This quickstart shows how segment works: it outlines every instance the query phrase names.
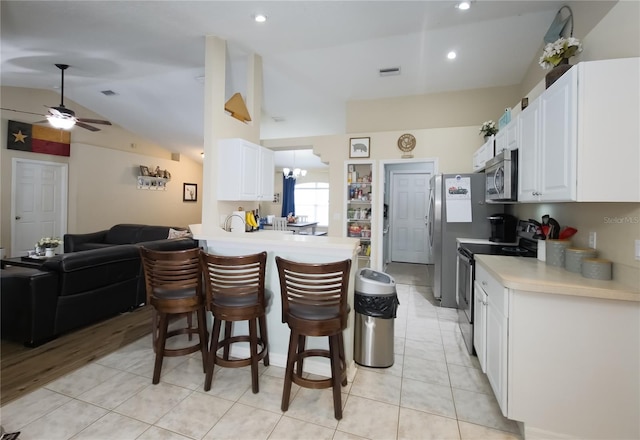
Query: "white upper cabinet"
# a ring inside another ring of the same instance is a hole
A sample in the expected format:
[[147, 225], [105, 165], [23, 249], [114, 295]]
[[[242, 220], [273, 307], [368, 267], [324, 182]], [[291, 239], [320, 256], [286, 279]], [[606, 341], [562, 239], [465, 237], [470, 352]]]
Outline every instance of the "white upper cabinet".
[[494, 157], [495, 153], [494, 145], [496, 140], [495, 136], [492, 135], [473, 155], [473, 172], [479, 172], [484, 170], [487, 161]]
[[578, 201], [640, 202], [640, 130], [638, 126], [640, 119], [640, 58], [625, 58], [619, 59], [579, 63], [577, 132], [578, 142], [577, 177], [578, 181], [577, 194]]
[[235, 138], [220, 140], [218, 146], [218, 200], [231, 201], [259, 201], [273, 198], [274, 184], [274, 156], [272, 151], [242, 139]]
[[518, 138], [517, 140], [518, 131], [519, 115], [516, 115], [511, 121], [496, 134], [495, 139], [495, 154], [498, 154], [504, 150], [513, 150], [518, 148]]
[[640, 132], [637, 127], [640, 116], [640, 81], [640, 58], [629, 58], [579, 63], [567, 72], [526, 109], [519, 116], [517, 143], [519, 150], [519, 178], [518, 201], [525, 202], [537, 201], [546, 202], [580, 201], [603, 202], [640, 202], [640, 174], [637, 167], [640, 162]]
[[274, 151], [267, 148], [261, 147], [260, 152], [260, 166], [261, 184], [259, 196], [259, 200], [263, 201], [272, 201], [274, 196], [275, 163], [275, 158]]

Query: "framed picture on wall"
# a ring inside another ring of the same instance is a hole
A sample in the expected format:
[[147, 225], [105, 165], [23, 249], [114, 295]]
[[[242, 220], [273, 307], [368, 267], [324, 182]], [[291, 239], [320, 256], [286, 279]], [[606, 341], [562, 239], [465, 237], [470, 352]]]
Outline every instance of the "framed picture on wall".
[[364, 138], [350, 138], [350, 142], [349, 149], [350, 147], [349, 156], [351, 158], [370, 158], [370, 140], [369, 136]]
[[190, 202], [196, 202], [197, 200], [197, 184], [193, 183], [183, 183], [183, 201]]

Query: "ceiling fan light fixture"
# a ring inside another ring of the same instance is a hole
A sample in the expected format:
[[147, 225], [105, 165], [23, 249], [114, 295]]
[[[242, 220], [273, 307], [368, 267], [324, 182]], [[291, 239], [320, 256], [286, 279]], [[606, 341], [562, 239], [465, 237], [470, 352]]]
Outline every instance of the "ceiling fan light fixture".
[[255, 14], [254, 17], [254, 21], [258, 23], [262, 23], [266, 22], [267, 18], [267, 16], [263, 14]]
[[55, 128], [59, 129], [68, 130], [72, 128], [76, 123], [75, 118], [69, 118], [59, 117], [52, 115], [48, 115], [47, 118], [48, 122]]

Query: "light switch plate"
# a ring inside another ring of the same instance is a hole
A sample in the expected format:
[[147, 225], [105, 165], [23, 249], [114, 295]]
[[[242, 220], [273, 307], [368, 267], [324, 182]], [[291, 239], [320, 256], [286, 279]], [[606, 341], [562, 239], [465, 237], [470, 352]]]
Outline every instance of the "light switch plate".
[[588, 246], [593, 249], [596, 249], [596, 232], [590, 232], [589, 235], [589, 241]]
[[635, 240], [635, 260], [639, 260], [640, 262], [640, 240]]

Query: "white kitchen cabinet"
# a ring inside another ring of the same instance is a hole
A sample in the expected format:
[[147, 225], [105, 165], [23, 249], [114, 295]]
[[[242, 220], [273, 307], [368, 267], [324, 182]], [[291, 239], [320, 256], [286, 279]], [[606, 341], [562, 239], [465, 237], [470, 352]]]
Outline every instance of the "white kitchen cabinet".
[[486, 340], [487, 330], [486, 326], [487, 312], [487, 294], [479, 283], [475, 280], [474, 285], [474, 332], [473, 343], [482, 371], [486, 374]]
[[272, 201], [274, 197], [275, 164], [275, 156], [274, 151], [267, 148], [261, 147], [260, 152], [260, 170], [261, 182], [259, 194], [259, 201]]
[[[487, 292], [486, 373], [503, 414], [510, 419], [522, 422], [523, 438], [640, 438], [638, 419], [640, 412], [640, 331], [640, 306], [637, 289], [614, 281], [594, 283], [578, 274], [562, 271], [531, 258], [478, 255], [476, 259], [476, 292]], [[476, 321], [475, 333], [481, 324]]]
[[476, 266], [476, 282], [486, 294], [486, 338], [485, 342], [486, 348], [486, 374], [493, 390], [503, 415], [507, 416], [507, 367], [508, 345], [508, 291], [481, 266]]
[[637, 168], [640, 161], [640, 134], [637, 128], [637, 122], [640, 118], [640, 104], [638, 98], [640, 94], [640, 58], [630, 58], [587, 62], [580, 63], [568, 71], [527, 108], [520, 115], [517, 143], [519, 150], [519, 179], [518, 202], [553, 202], [576, 201], [605, 202], [640, 202], [640, 175]]
[[568, 71], [547, 90], [530, 106], [520, 114], [519, 147], [519, 173], [518, 200], [523, 202], [528, 201], [571, 201], [576, 199], [576, 126], [575, 122], [576, 108], [575, 93], [579, 69], [575, 68]]
[[235, 138], [220, 140], [218, 150], [218, 200], [233, 201], [256, 201], [269, 200], [273, 199], [274, 183], [274, 155], [272, 151], [242, 139]]
[[495, 154], [498, 154], [504, 150], [513, 150], [518, 148], [518, 132], [519, 114], [508, 123], [508, 124], [499, 131], [495, 137]]
[[484, 170], [487, 161], [494, 157], [495, 153], [495, 137], [493, 134], [473, 155], [473, 171], [478, 172]]

